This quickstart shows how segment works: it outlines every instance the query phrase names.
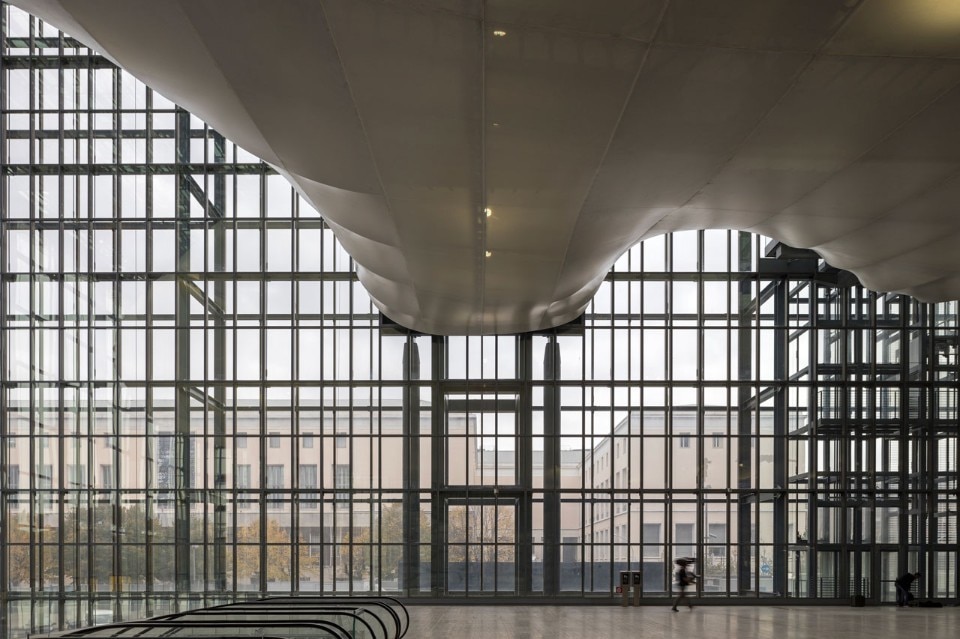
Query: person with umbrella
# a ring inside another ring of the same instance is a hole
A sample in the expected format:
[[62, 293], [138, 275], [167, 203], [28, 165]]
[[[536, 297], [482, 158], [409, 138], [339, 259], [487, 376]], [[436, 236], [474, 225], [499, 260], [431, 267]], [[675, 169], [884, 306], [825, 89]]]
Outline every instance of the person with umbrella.
[[673, 604], [672, 611], [678, 612], [678, 605], [685, 599], [688, 607], [692, 611], [692, 605], [687, 595], [687, 588], [692, 586], [696, 583], [697, 576], [690, 567], [694, 562], [694, 558], [680, 558], [675, 561], [678, 568], [675, 574], [678, 588], [679, 588], [679, 594]]

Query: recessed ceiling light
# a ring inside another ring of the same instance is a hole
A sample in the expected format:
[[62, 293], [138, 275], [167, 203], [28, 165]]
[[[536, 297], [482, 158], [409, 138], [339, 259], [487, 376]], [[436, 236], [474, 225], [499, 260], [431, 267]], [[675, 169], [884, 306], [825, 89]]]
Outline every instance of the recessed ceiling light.
[[506, 31], [502, 30], [494, 30], [492, 34], [496, 37], [503, 37], [506, 35]]
[[492, 251], [488, 250], [486, 250], [485, 253], [485, 257], [489, 257], [488, 258], [492, 256]]
[[492, 216], [492, 209], [488, 208], [485, 208], [484, 211], [486, 215], [486, 217], [488, 217]]

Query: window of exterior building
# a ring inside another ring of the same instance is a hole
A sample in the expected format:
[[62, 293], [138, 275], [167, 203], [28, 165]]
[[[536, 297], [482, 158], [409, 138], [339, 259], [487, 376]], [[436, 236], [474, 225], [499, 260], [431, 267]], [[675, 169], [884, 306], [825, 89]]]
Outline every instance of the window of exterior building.
[[675, 552], [677, 556], [685, 556], [687, 557], [696, 555], [694, 543], [694, 531], [695, 525], [691, 523], [677, 523], [675, 526]]
[[16, 464], [10, 464], [7, 468], [6, 486], [9, 491], [18, 491], [20, 488], [20, 467]]
[[105, 489], [113, 488], [113, 466], [110, 464], [100, 464], [100, 488]]
[[45, 464], [36, 466], [36, 488], [45, 490], [53, 488], [53, 482], [54, 478], [53, 473], [53, 466], [48, 464]]
[[245, 490], [251, 488], [251, 464], [238, 464], [236, 468], [236, 472], [235, 485], [237, 489]]
[[85, 465], [67, 464], [66, 469], [67, 489], [76, 489], [86, 487], [87, 483], [87, 473]]
[[282, 492], [281, 492], [284, 487], [284, 466], [280, 464], [268, 464], [266, 468], [266, 488], [268, 492], [268, 502], [275, 508], [279, 507], [284, 499]]
[[723, 558], [726, 554], [727, 533], [726, 532], [727, 528], [726, 524], [714, 524], [708, 524], [708, 539], [706, 540], [708, 545], [708, 554], [712, 557], [719, 558]]
[[576, 537], [563, 537], [563, 545], [561, 551], [561, 562], [565, 564], [573, 564], [576, 560], [578, 547], [576, 542], [578, 541]]
[[[349, 465], [345, 464], [334, 464], [334, 487], [338, 490], [347, 490], [351, 488], [351, 469]], [[350, 493], [346, 492], [340, 492], [336, 493], [336, 500], [346, 500], [350, 498]]]
[[302, 508], [306, 508], [313, 509], [317, 508], [317, 496], [316, 492], [312, 492], [317, 488], [317, 465], [313, 464], [300, 464], [299, 469], [300, 502]]
[[712, 523], [708, 525], [708, 530], [709, 540], [711, 544], [716, 543], [726, 543], [727, 539], [727, 525], [723, 523], [718, 523], [716, 524]]
[[156, 440], [156, 480], [157, 488], [163, 490], [172, 490], [174, 487], [174, 464], [173, 437], [169, 436], [159, 436]]
[[661, 556], [661, 523], [643, 523], [643, 556], [649, 558], [657, 558]]

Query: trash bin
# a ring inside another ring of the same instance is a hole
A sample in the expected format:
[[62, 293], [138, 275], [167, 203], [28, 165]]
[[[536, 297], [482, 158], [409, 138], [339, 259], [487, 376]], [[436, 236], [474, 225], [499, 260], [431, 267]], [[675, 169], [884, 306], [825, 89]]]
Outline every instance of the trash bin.
[[620, 586], [617, 591], [621, 593], [621, 605], [625, 607], [629, 605], [629, 595], [631, 583], [631, 571], [620, 571]]

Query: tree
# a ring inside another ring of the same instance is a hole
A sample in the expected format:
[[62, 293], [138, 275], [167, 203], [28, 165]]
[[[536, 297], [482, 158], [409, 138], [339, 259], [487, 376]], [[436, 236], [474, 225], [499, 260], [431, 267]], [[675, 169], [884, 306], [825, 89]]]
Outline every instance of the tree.
[[515, 552], [516, 531], [513, 508], [499, 504], [474, 504], [469, 506], [462, 505], [450, 506], [448, 510], [447, 543], [449, 544], [448, 557], [450, 561], [466, 561], [475, 562], [492, 559], [489, 552], [492, 546], [496, 548], [495, 561], [514, 562]]
[[28, 517], [19, 514], [15, 514], [6, 521], [6, 532], [8, 547], [8, 569], [10, 586], [29, 586], [31, 581], [30, 568], [30, 521]]
[[398, 502], [382, 504], [379, 523], [380, 547], [379, 545], [380, 577], [386, 579], [397, 578], [401, 561], [403, 557], [403, 504]]
[[65, 505], [63, 517], [62, 539], [64, 546], [64, 569], [65, 579], [70, 581], [64, 585], [80, 589], [96, 589], [109, 582], [114, 573], [112, 556], [104, 558], [103, 553], [111, 553], [110, 546], [103, 544], [92, 545], [91, 542], [114, 542], [120, 539], [114, 535], [115, 529], [112, 506], [107, 503], [95, 503], [91, 506]]
[[[370, 541], [370, 532], [368, 528], [364, 528], [351, 535], [349, 531], [343, 534], [340, 549], [340, 559], [342, 568], [355, 579], [363, 578], [367, 573], [370, 567], [371, 546]], [[352, 536], [352, 547], [350, 544]]]
[[[260, 519], [256, 519], [248, 525], [237, 529], [235, 541], [237, 545], [235, 572], [239, 578], [257, 575], [264, 568], [267, 579], [273, 581], [290, 581], [293, 576], [292, 558], [294, 545], [291, 541], [289, 531], [281, 526], [277, 520], [268, 518], [265, 536], [261, 534]], [[300, 565], [309, 570], [311, 559], [307, 543], [301, 537], [295, 545]], [[266, 566], [260, 567], [260, 552], [262, 544], [266, 544]]]
[[[63, 542], [64, 586], [68, 588], [102, 588], [111, 583], [117, 588], [125, 588], [135, 584], [144, 585], [147, 579], [147, 557], [149, 552], [153, 562], [153, 577], [172, 582], [174, 561], [173, 530], [171, 526], [162, 526], [157, 514], [148, 519], [145, 506], [139, 503], [121, 510], [117, 522], [113, 505], [105, 502], [91, 505], [65, 505], [60, 533]], [[119, 565], [114, 564], [113, 544], [120, 544]], [[56, 574], [56, 558], [51, 556], [52, 572]], [[91, 541], [100, 542], [91, 546]]]
[[[385, 579], [395, 579], [399, 577], [399, 572], [404, 555], [403, 537], [404, 519], [403, 503], [398, 502], [383, 503], [380, 513], [379, 528], [374, 528], [374, 535], [379, 534], [379, 548], [380, 576]], [[419, 539], [424, 541], [429, 542], [431, 533], [431, 524], [429, 514], [419, 508]], [[420, 561], [428, 565], [431, 560], [430, 547], [429, 543], [420, 543]]]

